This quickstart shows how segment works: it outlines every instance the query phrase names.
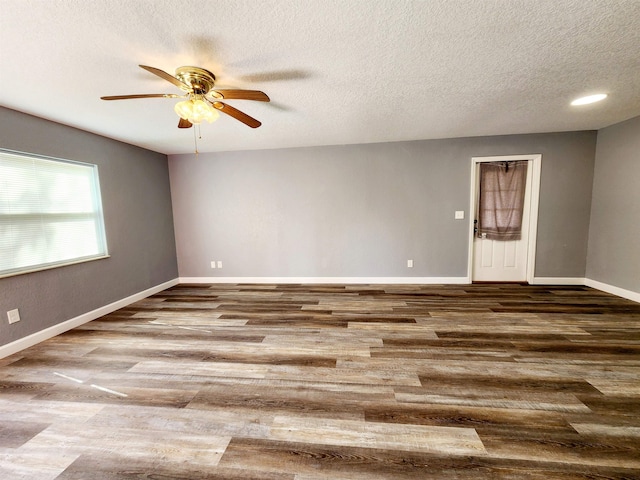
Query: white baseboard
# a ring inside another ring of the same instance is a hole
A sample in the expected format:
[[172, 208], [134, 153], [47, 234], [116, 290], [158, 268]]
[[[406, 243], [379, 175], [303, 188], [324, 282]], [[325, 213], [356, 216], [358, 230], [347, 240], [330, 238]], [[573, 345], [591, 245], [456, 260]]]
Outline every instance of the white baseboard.
[[469, 284], [467, 277], [179, 277], [180, 283], [194, 283], [198, 284], [207, 283], [222, 283], [239, 284], [246, 283], [303, 284]]
[[603, 283], [595, 280], [589, 279], [585, 279], [585, 285], [605, 292], [640, 303], [640, 293], [628, 290], [618, 287]]
[[586, 278], [574, 277], [534, 277], [532, 284], [535, 285], [585, 285]]
[[569, 277], [535, 277], [532, 284], [537, 285], [583, 285], [624, 298], [640, 303], [640, 293], [628, 290], [601, 282], [587, 278]]
[[45, 329], [0, 347], [0, 359], [18, 352], [88, 322], [113, 312], [161, 291], [178, 284], [179, 280], [177, 278], [169, 281], [117, 301]]

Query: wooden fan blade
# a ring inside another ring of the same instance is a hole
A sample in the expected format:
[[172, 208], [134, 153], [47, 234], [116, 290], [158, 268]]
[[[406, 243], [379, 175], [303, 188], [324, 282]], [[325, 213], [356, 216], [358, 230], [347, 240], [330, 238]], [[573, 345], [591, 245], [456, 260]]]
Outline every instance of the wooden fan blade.
[[261, 122], [235, 108], [221, 102], [212, 102], [213, 107], [222, 112], [227, 114], [247, 125], [252, 128], [256, 128], [260, 126]]
[[240, 99], [257, 101], [268, 102], [271, 100], [264, 92], [260, 91], [252, 90], [230, 89], [225, 89], [223, 90], [215, 90], [210, 93], [217, 98], [224, 99]]
[[190, 86], [181, 81], [177, 78], [157, 68], [143, 65], [138, 65], [142, 68], [170, 82], [176, 86], [184, 90], [188, 91], [192, 90]]
[[180, 118], [178, 126], [178, 128], [190, 128], [192, 127], [192, 123], [185, 119], [181, 118]]
[[134, 94], [132, 95], [125, 95], [107, 96], [99, 97], [103, 100], [119, 100], [125, 99], [148, 98], [177, 98], [182, 96], [174, 94]]

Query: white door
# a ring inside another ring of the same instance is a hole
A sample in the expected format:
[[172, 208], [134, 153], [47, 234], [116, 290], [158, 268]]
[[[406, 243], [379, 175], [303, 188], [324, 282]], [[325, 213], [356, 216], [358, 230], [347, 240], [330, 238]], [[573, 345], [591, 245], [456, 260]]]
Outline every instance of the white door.
[[[509, 282], [524, 282], [528, 280], [529, 239], [531, 214], [533, 160], [528, 159], [521, 240], [497, 241], [478, 237], [473, 234], [473, 244], [472, 281]], [[477, 212], [477, 207], [480, 177], [479, 172], [479, 162], [473, 164], [475, 177], [475, 207], [473, 212]]]

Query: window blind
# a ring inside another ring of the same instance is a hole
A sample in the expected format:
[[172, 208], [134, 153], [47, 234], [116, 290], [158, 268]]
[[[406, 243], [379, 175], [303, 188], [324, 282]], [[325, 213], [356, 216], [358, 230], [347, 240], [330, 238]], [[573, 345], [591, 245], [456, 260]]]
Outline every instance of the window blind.
[[0, 277], [103, 257], [107, 255], [97, 167], [89, 164], [0, 149]]

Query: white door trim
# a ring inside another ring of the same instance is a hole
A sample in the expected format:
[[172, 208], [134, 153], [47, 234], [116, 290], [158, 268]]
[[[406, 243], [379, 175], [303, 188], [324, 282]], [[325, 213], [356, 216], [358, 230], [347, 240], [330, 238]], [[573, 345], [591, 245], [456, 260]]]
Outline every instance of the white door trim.
[[531, 194], [528, 248], [527, 251], [527, 259], [526, 278], [528, 283], [533, 284], [534, 280], [536, 246], [541, 168], [542, 154], [531, 154], [529, 155], [516, 155], [481, 157], [471, 157], [471, 178], [469, 220], [468, 272], [467, 277], [468, 283], [472, 283], [473, 268], [474, 230], [474, 225], [477, 190], [477, 174], [478, 164], [485, 162], [508, 161], [528, 160], [532, 162]]

